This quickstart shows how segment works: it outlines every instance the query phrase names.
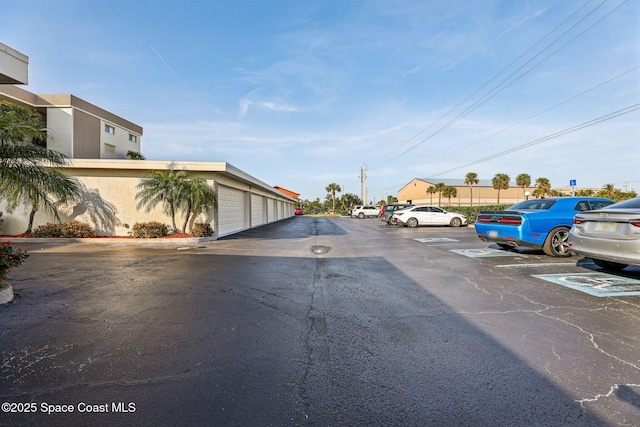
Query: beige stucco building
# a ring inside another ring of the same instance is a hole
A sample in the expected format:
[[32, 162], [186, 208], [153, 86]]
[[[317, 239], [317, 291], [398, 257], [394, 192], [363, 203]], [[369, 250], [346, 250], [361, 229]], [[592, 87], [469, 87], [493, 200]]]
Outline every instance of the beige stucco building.
[[[62, 171], [68, 175], [74, 177], [82, 184], [81, 201], [60, 207], [59, 212], [62, 221], [79, 221], [88, 223], [95, 228], [98, 235], [107, 236], [126, 236], [136, 222], [158, 221], [167, 225], [171, 225], [171, 218], [163, 213], [160, 205], [149, 211], [137, 207], [136, 187], [144, 176], [153, 170], [165, 170], [168, 164], [164, 161], [134, 160], [82, 160], [74, 159]], [[204, 178], [215, 189], [218, 200], [218, 208], [211, 211], [205, 216], [193, 220], [211, 223], [217, 238], [291, 217], [294, 213], [295, 200], [272, 187], [225, 162], [177, 162], [174, 169], [187, 171], [187, 178]], [[0, 234], [13, 235], [23, 233], [28, 226], [29, 207], [20, 207], [11, 214], [4, 213], [0, 227]], [[46, 212], [38, 212], [34, 220], [34, 226], [54, 221]], [[182, 227], [183, 220], [179, 214], [176, 219], [177, 227]], [[0, 201], [0, 212], [6, 206]]]
[[[398, 195], [398, 201], [402, 203], [409, 202], [416, 204], [438, 204], [438, 193], [432, 195], [426, 192], [429, 188], [439, 183], [454, 187], [457, 192], [457, 196], [451, 198], [450, 203], [448, 198], [442, 196], [441, 201], [442, 206], [454, 205], [469, 206], [489, 205], [498, 203], [498, 190], [493, 188], [492, 180], [480, 179], [478, 184], [475, 184], [471, 187], [464, 183], [464, 179], [415, 178], [399, 190]], [[532, 193], [535, 187], [518, 188], [514, 182], [510, 182], [508, 189], [499, 191], [499, 204], [513, 204], [526, 199], [525, 191]]]

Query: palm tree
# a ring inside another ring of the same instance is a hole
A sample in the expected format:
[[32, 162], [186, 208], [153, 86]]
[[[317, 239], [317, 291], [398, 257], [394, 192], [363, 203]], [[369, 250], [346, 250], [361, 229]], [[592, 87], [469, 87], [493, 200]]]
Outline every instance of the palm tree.
[[326, 191], [331, 194], [332, 202], [332, 212], [335, 216], [335, 208], [336, 192], [342, 192], [341, 188], [338, 184], [332, 183], [326, 187]]
[[58, 206], [79, 199], [79, 183], [74, 179], [66, 176], [55, 170], [44, 170], [47, 176], [46, 181], [34, 181], [30, 187], [21, 187], [3, 188], [2, 192], [5, 196], [7, 200], [7, 210], [11, 212], [21, 205], [30, 206], [30, 211], [28, 225], [26, 231], [29, 235], [32, 231], [34, 219], [36, 212], [44, 208], [54, 217], [56, 221], [60, 221], [58, 210]]
[[497, 196], [497, 204], [500, 204], [500, 190], [505, 190], [509, 188], [509, 183], [510, 179], [509, 175], [501, 173], [497, 173], [492, 180], [493, 188], [498, 191]]
[[601, 197], [609, 198], [611, 199], [615, 199], [615, 195], [616, 191], [614, 184], [607, 184], [603, 185], [602, 190], [600, 190], [599, 195]]
[[360, 197], [352, 193], [345, 193], [340, 199], [342, 207], [342, 208], [345, 212], [353, 208], [354, 206], [363, 204], [360, 198]]
[[537, 178], [535, 183], [536, 187], [536, 188], [533, 193], [535, 197], [544, 197], [551, 192], [551, 185], [549, 179], [542, 177], [538, 178]]
[[144, 209], [148, 212], [159, 204], [162, 204], [163, 213], [171, 217], [173, 230], [178, 230], [176, 225], [175, 218], [181, 202], [181, 195], [182, 181], [186, 179], [186, 172], [174, 170], [176, 166], [175, 162], [171, 162], [167, 166], [165, 171], [153, 171], [146, 175], [137, 186], [138, 191], [136, 197], [139, 201], [136, 208], [146, 207]]
[[441, 206], [441, 201], [442, 191], [444, 190], [445, 186], [445, 184], [441, 182], [442, 183], [437, 183], [435, 186], [435, 192], [437, 192], [439, 197], [438, 198], [438, 206]]
[[9, 212], [22, 204], [29, 204], [31, 208], [27, 232], [31, 232], [35, 213], [42, 208], [48, 211], [56, 221], [60, 221], [57, 206], [78, 198], [79, 192], [78, 181], [64, 175], [58, 170], [50, 167], [61, 167], [66, 165], [67, 157], [61, 153], [36, 144], [36, 142], [46, 141], [49, 136], [46, 131], [41, 116], [35, 112], [20, 106], [0, 104], [0, 195], [7, 197]]
[[138, 152], [132, 150], [128, 150], [127, 153], [127, 157], [132, 160], [146, 160], [145, 156]]
[[182, 181], [180, 189], [180, 201], [184, 203], [185, 214], [184, 223], [181, 232], [186, 233], [188, 223], [191, 218], [195, 219], [200, 215], [205, 214], [212, 208], [217, 207], [217, 197], [215, 192], [211, 186], [209, 186], [204, 178], [197, 178]]
[[531, 182], [531, 176], [525, 173], [521, 173], [523, 174], [519, 174], [516, 178], [516, 184], [523, 189], [523, 195], [524, 197], [525, 188], [530, 186]]
[[430, 186], [426, 191], [426, 193], [430, 195], [430, 204], [433, 205], [433, 194], [437, 192], [436, 187], [434, 186]]
[[448, 205], [451, 206], [451, 197], [457, 197], [457, 189], [453, 186], [447, 186], [442, 190], [442, 194], [449, 199]]
[[470, 187], [470, 206], [473, 206], [473, 202], [472, 189], [473, 185], [477, 185], [479, 183], [479, 179], [477, 178], [477, 174], [473, 172], [470, 172], [466, 174], [465, 178], [464, 183]]

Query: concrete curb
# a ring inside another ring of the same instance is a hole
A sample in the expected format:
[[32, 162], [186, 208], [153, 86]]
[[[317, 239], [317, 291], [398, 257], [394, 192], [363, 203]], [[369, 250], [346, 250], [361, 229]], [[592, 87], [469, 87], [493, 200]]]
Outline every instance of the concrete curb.
[[8, 237], [1, 237], [0, 242], [23, 243], [78, 243], [87, 244], [110, 245], [145, 245], [149, 246], [184, 245], [193, 245], [204, 242], [215, 241], [216, 237], [184, 238], [111, 238], [107, 237], [103, 238], [30, 238], [18, 237], [14, 238]]
[[9, 302], [13, 300], [14, 296], [12, 288], [10, 284], [6, 282], [2, 281], [0, 281], [0, 304], [4, 304]]

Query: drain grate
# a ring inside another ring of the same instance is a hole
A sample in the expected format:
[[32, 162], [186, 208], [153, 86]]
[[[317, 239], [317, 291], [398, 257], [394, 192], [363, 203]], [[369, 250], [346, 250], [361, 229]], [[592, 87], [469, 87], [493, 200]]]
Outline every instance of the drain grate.
[[312, 246], [311, 251], [314, 254], [325, 254], [329, 252], [331, 248], [327, 246]]

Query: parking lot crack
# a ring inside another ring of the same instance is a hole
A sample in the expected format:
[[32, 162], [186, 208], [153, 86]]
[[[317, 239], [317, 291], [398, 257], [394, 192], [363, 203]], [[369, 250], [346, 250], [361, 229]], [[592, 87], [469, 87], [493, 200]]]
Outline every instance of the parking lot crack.
[[599, 394], [587, 398], [576, 400], [584, 409], [585, 403], [595, 402], [601, 399], [609, 398], [615, 395], [625, 401], [625, 394], [633, 394], [636, 398], [640, 394], [636, 391], [632, 390], [632, 388], [640, 388], [640, 384], [613, 384], [607, 393]]

